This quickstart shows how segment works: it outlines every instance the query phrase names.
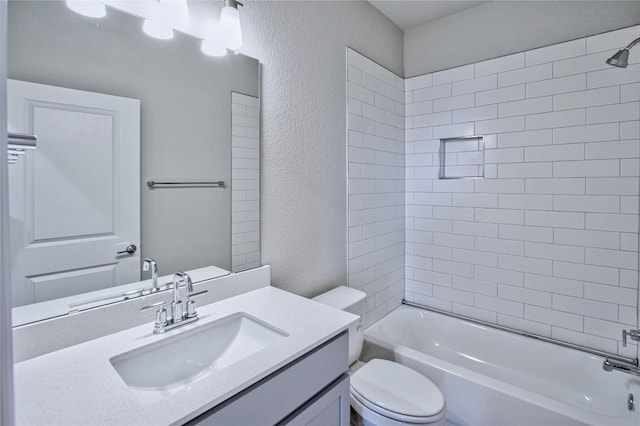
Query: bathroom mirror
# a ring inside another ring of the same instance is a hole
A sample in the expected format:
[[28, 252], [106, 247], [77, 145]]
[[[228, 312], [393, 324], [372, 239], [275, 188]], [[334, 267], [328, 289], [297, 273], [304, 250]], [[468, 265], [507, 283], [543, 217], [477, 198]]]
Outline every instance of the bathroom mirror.
[[[194, 270], [194, 282], [259, 266], [259, 61], [240, 54], [212, 58], [201, 53], [199, 39], [179, 32], [170, 40], [153, 39], [142, 32], [142, 19], [109, 7], [105, 18], [92, 20], [68, 10], [64, 1], [8, 1], [8, 98], [20, 97], [9, 114], [10, 132], [37, 133], [38, 146], [9, 167], [14, 305], [14, 326], [134, 296], [140, 284], [131, 284], [150, 277], [149, 272], [141, 272], [142, 262], [146, 257], [156, 260], [161, 278], [180, 270]], [[107, 260], [91, 260], [85, 265], [78, 260], [95, 252], [106, 253]], [[116, 239], [121, 230], [135, 227], [131, 237]], [[137, 174], [126, 169], [130, 163], [139, 167]], [[97, 145], [103, 139], [107, 140], [106, 148]], [[135, 215], [125, 220], [116, 215]], [[96, 249], [85, 244], [99, 242]]]

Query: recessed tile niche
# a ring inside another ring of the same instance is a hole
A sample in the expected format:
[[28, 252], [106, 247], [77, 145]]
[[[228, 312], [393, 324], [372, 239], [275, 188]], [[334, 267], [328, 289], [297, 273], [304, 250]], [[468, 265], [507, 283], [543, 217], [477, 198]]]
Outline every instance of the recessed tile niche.
[[484, 136], [471, 136], [469, 137], [458, 137], [441, 139], [439, 149], [440, 162], [439, 177], [441, 179], [484, 178]]

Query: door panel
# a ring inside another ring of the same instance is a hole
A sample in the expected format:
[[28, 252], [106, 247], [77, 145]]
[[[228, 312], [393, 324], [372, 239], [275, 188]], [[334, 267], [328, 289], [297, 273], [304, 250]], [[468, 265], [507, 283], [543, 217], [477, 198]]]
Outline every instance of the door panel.
[[140, 104], [138, 100], [19, 81], [10, 80], [8, 86], [9, 131], [38, 134], [38, 147], [12, 166], [9, 174], [12, 254], [12, 278], [14, 306], [44, 301], [140, 280], [140, 253], [120, 255], [115, 254], [130, 244], [139, 244], [140, 238], [140, 122]]
[[37, 276], [30, 277], [34, 288], [34, 299], [36, 303], [57, 298], [73, 295], [79, 287], [86, 291], [90, 291], [102, 289], [111, 285], [116, 278], [116, 272], [117, 264], [112, 264], [103, 266], [86, 268], [59, 273], [46, 274]]
[[39, 106], [34, 109], [33, 119], [34, 131], [42, 142], [37, 148], [39, 152], [34, 156], [33, 187], [34, 212], [33, 223], [34, 241], [114, 234], [113, 219], [115, 211], [113, 195], [114, 171], [113, 172], [114, 125], [115, 117], [109, 112], [88, 112], [59, 109], [54, 106]]

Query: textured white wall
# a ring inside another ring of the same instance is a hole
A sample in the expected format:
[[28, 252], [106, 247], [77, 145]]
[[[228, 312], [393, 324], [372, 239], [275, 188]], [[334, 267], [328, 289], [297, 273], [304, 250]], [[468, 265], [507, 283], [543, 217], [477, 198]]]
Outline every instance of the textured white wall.
[[262, 263], [272, 265], [272, 281], [275, 286], [306, 296], [311, 296], [347, 282], [346, 165], [346, 76], [345, 47], [350, 46], [402, 76], [402, 32], [367, 2], [319, 2], [248, 2], [241, 12], [244, 40], [243, 53], [257, 58], [262, 62], [261, 207]]
[[549, 45], [633, 25], [640, 23], [640, 1], [492, 1], [405, 31], [404, 50], [404, 65], [405, 77], [410, 77]]

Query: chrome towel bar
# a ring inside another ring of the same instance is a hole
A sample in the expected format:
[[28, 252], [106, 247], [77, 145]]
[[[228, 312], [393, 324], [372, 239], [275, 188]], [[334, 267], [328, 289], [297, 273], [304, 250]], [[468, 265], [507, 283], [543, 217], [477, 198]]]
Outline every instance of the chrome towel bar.
[[15, 164], [18, 158], [22, 155], [24, 155], [26, 150], [32, 150], [36, 148], [37, 140], [37, 136], [32, 134], [12, 133], [8, 133], [7, 137], [8, 147], [8, 164]]
[[193, 187], [225, 187], [225, 181], [183, 181], [179, 182], [161, 181], [155, 181], [151, 180], [146, 182], [148, 187], [152, 189], [155, 188], [170, 188]]

